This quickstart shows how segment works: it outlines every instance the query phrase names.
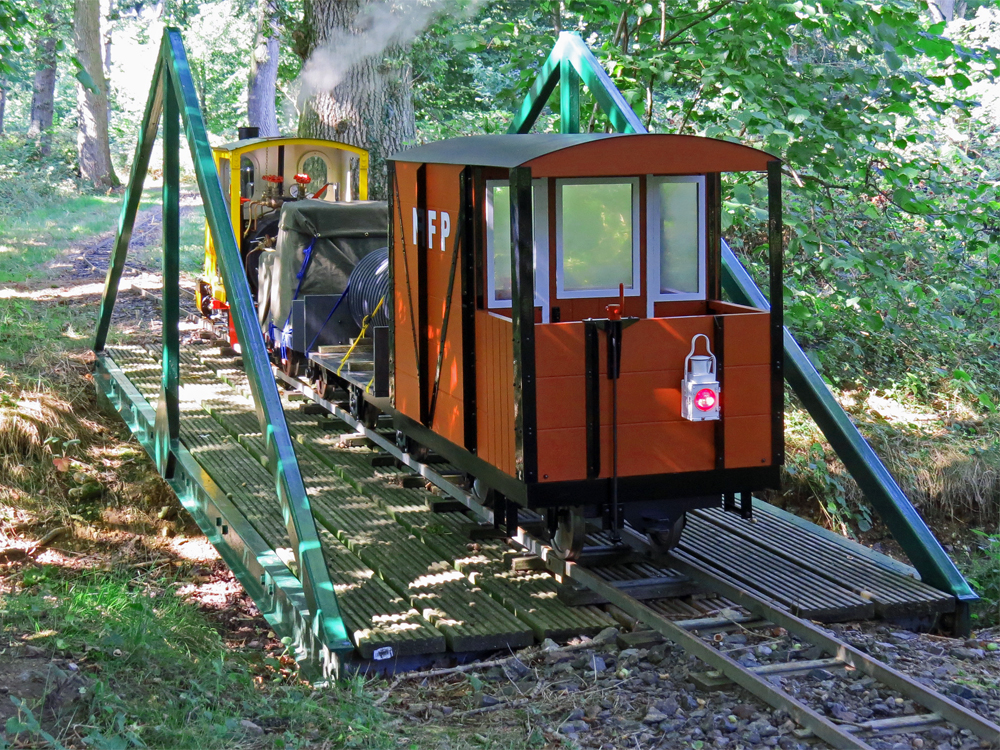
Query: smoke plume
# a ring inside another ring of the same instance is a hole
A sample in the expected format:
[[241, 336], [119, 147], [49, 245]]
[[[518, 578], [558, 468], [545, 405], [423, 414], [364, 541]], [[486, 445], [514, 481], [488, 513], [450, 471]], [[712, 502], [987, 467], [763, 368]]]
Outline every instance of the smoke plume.
[[446, 12], [472, 13], [479, 1], [467, 2], [460, 0], [372, 0], [364, 5], [349, 29], [338, 29], [319, 47], [313, 52], [303, 67], [299, 82], [299, 105], [317, 93], [332, 90], [345, 78], [351, 69], [368, 59], [381, 56], [390, 47], [404, 45], [411, 41], [439, 16]]

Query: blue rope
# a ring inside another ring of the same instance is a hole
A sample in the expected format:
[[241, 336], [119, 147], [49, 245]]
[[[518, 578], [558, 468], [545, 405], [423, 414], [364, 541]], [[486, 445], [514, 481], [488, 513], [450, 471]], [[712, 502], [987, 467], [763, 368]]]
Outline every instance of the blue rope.
[[298, 284], [294, 295], [293, 300], [297, 299], [301, 288], [306, 271], [311, 259], [311, 255], [316, 240], [315, 236], [313, 239], [304, 251], [304, 257], [302, 265], [296, 276], [298, 280]]

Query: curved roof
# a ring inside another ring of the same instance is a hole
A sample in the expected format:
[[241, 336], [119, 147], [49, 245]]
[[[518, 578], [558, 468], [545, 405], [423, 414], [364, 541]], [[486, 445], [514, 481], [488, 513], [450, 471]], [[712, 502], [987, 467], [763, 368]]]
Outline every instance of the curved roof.
[[508, 169], [521, 166], [531, 167], [534, 176], [572, 177], [652, 174], [691, 174], [738, 171], [766, 171], [767, 162], [779, 160], [766, 152], [732, 142], [695, 136], [659, 134], [591, 134], [518, 134], [467, 136], [440, 141], [402, 151], [391, 156], [393, 161], [436, 164], [469, 165]]
[[214, 152], [231, 152], [243, 150], [252, 150], [265, 147], [289, 145], [309, 145], [330, 147], [342, 150], [347, 150], [367, 157], [367, 152], [363, 149], [344, 143], [326, 139], [302, 138], [291, 136], [277, 136], [275, 137], [260, 137], [241, 140], [218, 145], [212, 147]]

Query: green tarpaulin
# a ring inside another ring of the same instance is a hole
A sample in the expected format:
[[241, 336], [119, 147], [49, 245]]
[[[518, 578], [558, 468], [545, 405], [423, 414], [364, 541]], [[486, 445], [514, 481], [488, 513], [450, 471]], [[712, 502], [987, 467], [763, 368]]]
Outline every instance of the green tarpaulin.
[[[287, 203], [282, 206], [276, 248], [263, 253], [260, 260], [258, 301], [260, 321], [265, 331], [271, 322], [279, 329], [284, 327], [298, 288], [298, 299], [310, 294], [338, 294], [346, 288], [351, 271], [360, 259], [372, 251], [387, 246], [388, 209], [385, 201], [328, 202], [321, 200], [306, 199]], [[311, 257], [302, 274], [306, 251], [312, 243]]]

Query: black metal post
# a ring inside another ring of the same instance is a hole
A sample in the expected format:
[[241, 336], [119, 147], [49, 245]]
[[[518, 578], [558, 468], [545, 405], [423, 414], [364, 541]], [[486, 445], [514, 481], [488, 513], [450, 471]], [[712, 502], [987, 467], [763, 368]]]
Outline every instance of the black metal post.
[[168, 85], [163, 107], [162, 268], [162, 369], [160, 394], [155, 425], [157, 468], [166, 479], [173, 478], [176, 466], [175, 451], [179, 437], [179, 188], [179, 151], [180, 121], [179, 108], [175, 94]]
[[530, 168], [521, 167], [510, 170], [512, 303], [515, 406], [515, 464], [519, 480], [528, 483], [537, 482], [536, 386], [535, 377], [533, 231], [532, 214], [532, 177]]
[[477, 244], [474, 240], [476, 221], [474, 215], [474, 201], [475, 179], [471, 168], [465, 168], [460, 177], [460, 199], [462, 203], [462, 223], [456, 230], [461, 233], [461, 319], [464, 415], [464, 445], [470, 453], [477, 454], [478, 426], [476, 352], [476, 293], [477, 287], [476, 266]]
[[784, 463], [784, 356], [783, 297], [783, 233], [781, 179], [781, 162], [769, 161], [767, 174], [769, 219], [768, 224], [770, 280], [770, 308], [771, 386], [772, 442], [772, 461], [775, 466]]
[[428, 260], [427, 189], [427, 165], [421, 165], [417, 171], [417, 246], [415, 250], [417, 258], [417, 308], [418, 382], [421, 422], [428, 426], [430, 392], [429, 388], [432, 378], [429, 354], [428, 329], [427, 264]]

